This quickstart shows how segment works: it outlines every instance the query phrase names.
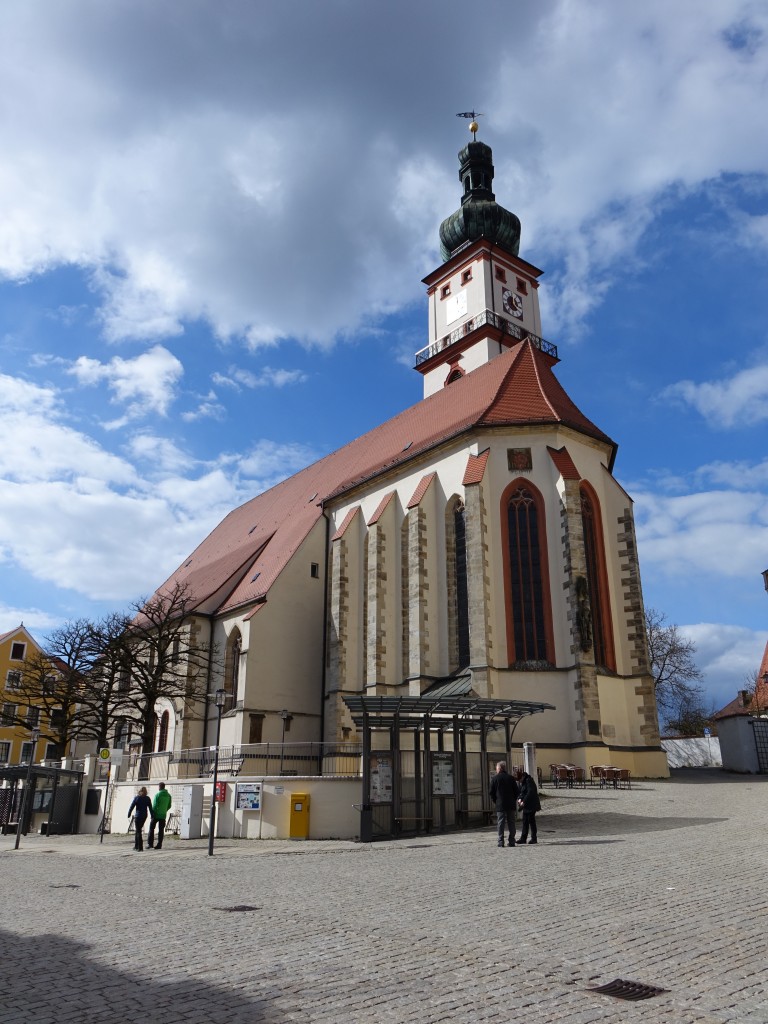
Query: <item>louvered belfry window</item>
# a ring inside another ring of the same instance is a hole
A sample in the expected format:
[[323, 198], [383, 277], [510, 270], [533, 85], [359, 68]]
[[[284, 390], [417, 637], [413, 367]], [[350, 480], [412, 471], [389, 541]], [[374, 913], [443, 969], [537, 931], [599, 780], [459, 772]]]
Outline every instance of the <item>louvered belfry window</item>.
[[511, 610], [514, 638], [514, 656], [516, 662], [546, 661], [547, 655], [542, 569], [542, 551], [538, 510], [533, 494], [524, 486], [520, 486], [511, 496], [508, 506], [508, 526], [511, 592]]

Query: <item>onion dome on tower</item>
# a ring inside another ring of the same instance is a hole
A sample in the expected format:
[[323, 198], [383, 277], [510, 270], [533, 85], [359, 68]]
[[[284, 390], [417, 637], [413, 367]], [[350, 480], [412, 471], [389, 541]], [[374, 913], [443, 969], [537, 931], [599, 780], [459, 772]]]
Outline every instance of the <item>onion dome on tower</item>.
[[475, 121], [469, 128], [473, 131], [473, 140], [458, 153], [460, 164], [459, 177], [464, 188], [460, 208], [443, 221], [440, 227], [441, 256], [444, 262], [463, 245], [483, 237], [501, 246], [513, 255], [518, 256], [521, 226], [518, 217], [498, 204], [492, 189], [494, 173], [491, 147], [474, 139], [477, 126]]

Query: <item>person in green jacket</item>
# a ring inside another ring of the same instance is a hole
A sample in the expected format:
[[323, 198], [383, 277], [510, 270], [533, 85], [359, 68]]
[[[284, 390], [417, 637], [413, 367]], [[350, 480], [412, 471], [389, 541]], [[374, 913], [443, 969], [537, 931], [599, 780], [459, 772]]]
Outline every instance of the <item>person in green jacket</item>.
[[[162, 849], [166, 819], [172, 803], [172, 798], [164, 783], [160, 781], [158, 791], [154, 798], [152, 805], [151, 819], [148, 836], [148, 849]], [[155, 829], [156, 825], [158, 832], [156, 846], [154, 841]]]

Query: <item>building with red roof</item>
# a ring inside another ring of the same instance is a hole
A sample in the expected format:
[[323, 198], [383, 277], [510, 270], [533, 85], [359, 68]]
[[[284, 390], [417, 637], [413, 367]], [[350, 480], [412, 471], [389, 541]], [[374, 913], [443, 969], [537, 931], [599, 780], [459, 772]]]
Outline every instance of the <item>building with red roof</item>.
[[752, 773], [768, 773], [768, 643], [766, 645], [753, 687], [739, 691], [736, 697], [712, 717], [716, 721], [724, 769], [737, 772]]
[[519, 220], [495, 202], [491, 147], [474, 140], [460, 152], [461, 207], [441, 225], [442, 264], [425, 279], [429, 311], [428, 340], [414, 361], [424, 380], [424, 400], [232, 511], [157, 591], [184, 586], [195, 627], [222, 650], [221, 667], [212, 672], [205, 705], [178, 709], [177, 748], [210, 745], [214, 724], [213, 692], [222, 686], [231, 697], [222, 722], [222, 745], [268, 741], [356, 739], [356, 730], [343, 699], [348, 695], [417, 696], [444, 688], [482, 698], [546, 702], [556, 709], [522, 722], [514, 740], [537, 743], [540, 763], [614, 764], [645, 776], [666, 776], [645, 639], [644, 613], [631, 500], [612, 474], [618, 446], [568, 396], [555, 375], [558, 350], [541, 336], [538, 290], [541, 271], [518, 256]]

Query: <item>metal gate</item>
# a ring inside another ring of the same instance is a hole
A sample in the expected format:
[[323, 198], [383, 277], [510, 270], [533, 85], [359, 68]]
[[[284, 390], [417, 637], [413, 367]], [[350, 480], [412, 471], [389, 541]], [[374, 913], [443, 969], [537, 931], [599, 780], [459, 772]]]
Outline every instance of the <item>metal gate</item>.
[[759, 772], [762, 773], [768, 773], [768, 720], [760, 719], [755, 718], [752, 722], [755, 740]]

